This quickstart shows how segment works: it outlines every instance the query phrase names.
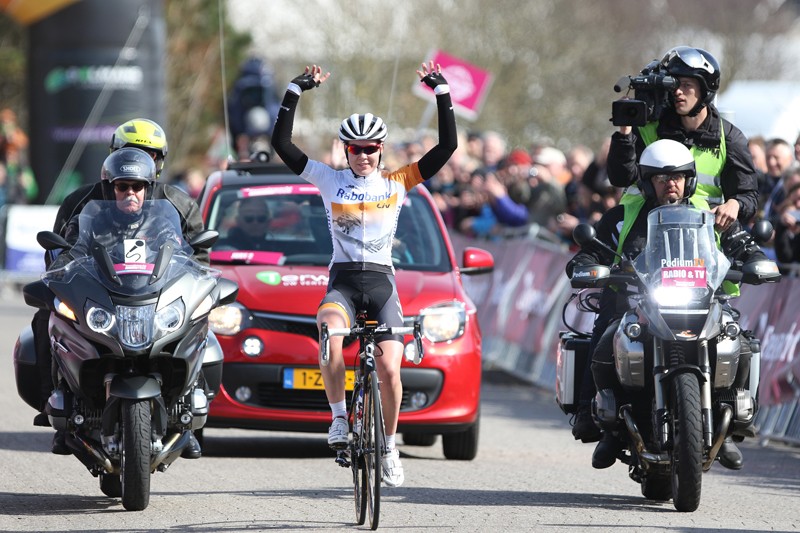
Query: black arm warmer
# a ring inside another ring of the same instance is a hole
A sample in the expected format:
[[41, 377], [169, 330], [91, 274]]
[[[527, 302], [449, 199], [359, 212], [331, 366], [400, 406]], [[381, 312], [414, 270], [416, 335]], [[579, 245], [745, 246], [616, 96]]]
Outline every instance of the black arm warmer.
[[293, 123], [296, 109], [299, 99], [299, 95], [287, 90], [280, 107], [271, 140], [271, 143], [276, 153], [280, 156], [283, 161], [295, 174], [300, 175], [303, 171], [308, 161], [308, 156], [291, 141]]
[[449, 92], [437, 96], [439, 143], [435, 146], [421, 158], [418, 164], [420, 173], [423, 179], [427, 180], [432, 177], [444, 166], [455, 151], [458, 144], [455, 117]]

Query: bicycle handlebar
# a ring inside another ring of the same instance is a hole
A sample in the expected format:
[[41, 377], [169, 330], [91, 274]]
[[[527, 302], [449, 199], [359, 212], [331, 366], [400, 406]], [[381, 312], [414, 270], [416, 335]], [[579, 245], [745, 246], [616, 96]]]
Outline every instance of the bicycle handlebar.
[[416, 354], [413, 359], [413, 363], [417, 365], [422, 361], [424, 353], [423, 354], [421, 327], [419, 321], [415, 321], [414, 326], [399, 326], [393, 327], [377, 326], [358, 326], [351, 328], [329, 328], [327, 323], [322, 323], [320, 334], [320, 365], [327, 366], [330, 360], [329, 345], [329, 340], [331, 336], [359, 336], [367, 334], [372, 335], [413, 335], [415, 343]]

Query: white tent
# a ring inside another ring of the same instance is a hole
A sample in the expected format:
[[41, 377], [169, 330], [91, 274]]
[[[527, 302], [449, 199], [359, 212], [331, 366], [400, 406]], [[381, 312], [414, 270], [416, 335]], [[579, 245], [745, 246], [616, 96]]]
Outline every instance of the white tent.
[[793, 145], [800, 132], [800, 82], [794, 81], [737, 81], [732, 83], [726, 91], [718, 95], [716, 104], [722, 115], [743, 131], [745, 135], [749, 137], [760, 135], [768, 140], [778, 136]]

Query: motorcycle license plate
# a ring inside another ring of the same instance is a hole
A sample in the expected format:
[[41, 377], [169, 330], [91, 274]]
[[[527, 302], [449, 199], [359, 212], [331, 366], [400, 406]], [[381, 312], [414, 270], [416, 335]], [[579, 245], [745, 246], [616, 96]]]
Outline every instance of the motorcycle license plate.
[[[288, 389], [305, 389], [320, 390], [324, 389], [323, 379], [320, 370], [308, 368], [285, 368], [283, 371], [283, 388]], [[346, 390], [353, 390], [354, 386], [355, 375], [353, 370], [347, 370], [346, 375], [345, 384]]]

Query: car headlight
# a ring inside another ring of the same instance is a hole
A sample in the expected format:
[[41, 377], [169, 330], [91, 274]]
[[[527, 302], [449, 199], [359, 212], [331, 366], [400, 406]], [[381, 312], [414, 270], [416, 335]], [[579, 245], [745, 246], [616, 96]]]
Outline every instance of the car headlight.
[[154, 320], [154, 324], [157, 335], [163, 335], [175, 331], [181, 327], [184, 321], [185, 311], [185, 306], [181, 298], [179, 298], [156, 312]]
[[234, 335], [243, 329], [246, 315], [244, 308], [239, 304], [236, 303], [228, 305], [222, 306], [213, 309], [209, 315], [209, 327], [215, 334], [228, 335]]
[[452, 301], [425, 308], [420, 312], [421, 330], [425, 338], [432, 342], [441, 342], [453, 340], [463, 335], [465, 330], [466, 314], [465, 306], [462, 302]]

